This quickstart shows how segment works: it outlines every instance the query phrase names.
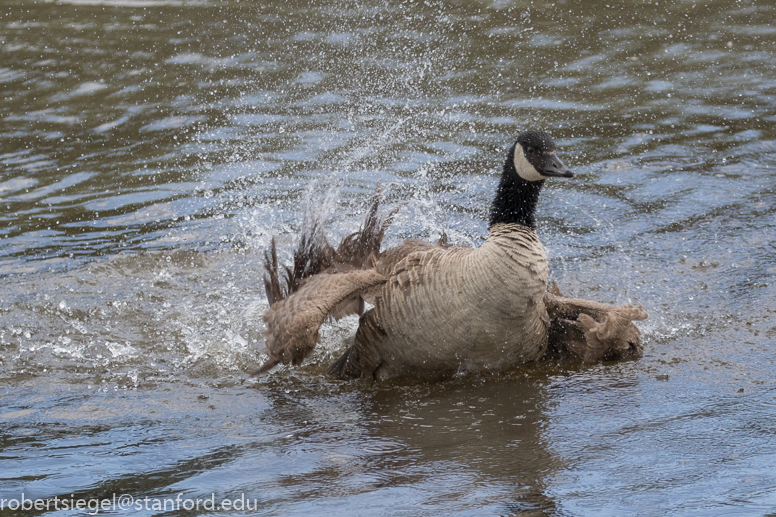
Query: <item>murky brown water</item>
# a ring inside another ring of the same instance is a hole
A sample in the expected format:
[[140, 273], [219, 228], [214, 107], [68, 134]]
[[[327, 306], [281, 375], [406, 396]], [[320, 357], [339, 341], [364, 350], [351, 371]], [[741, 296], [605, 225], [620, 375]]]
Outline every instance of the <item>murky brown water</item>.
[[[157, 0], [6, 0], [0, 8], [0, 438], [3, 470], [0, 499], [110, 498], [113, 493], [169, 501], [178, 498], [251, 499], [259, 508], [217, 512], [269, 515], [765, 515], [776, 512], [776, 70], [776, 6], [757, 1], [553, 2], [281, 2]], [[387, 238], [389, 246], [409, 236], [434, 239], [445, 229], [454, 242], [479, 245], [505, 150], [519, 132], [533, 128], [551, 131], [576, 178], [548, 184], [540, 204], [539, 227], [556, 279], [567, 293], [605, 301], [642, 303], [652, 317], [643, 324], [645, 355], [638, 361], [582, 367], [548, 364], [500, 377], [466, 378], [438, 384], [342, 383], [324, 377], [325, 366], [353, 339], [355, 320], [329, 327], [312, 363], [254, 380], [247, 375], [263, 354], [261, 254], [276, 233], [287, 256], [309, 199], [332, 212], [331, 240], [355, 228], [378, 181], [387, 188], [389, 203], [407, 202]], [[135, 514], [165, 513], [150, 506]]]

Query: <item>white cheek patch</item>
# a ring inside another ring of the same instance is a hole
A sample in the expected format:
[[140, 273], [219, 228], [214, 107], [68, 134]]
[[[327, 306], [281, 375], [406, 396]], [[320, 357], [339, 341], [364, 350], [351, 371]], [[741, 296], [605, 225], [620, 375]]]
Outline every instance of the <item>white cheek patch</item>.
[[525, 156], [522, 146], [518, 142], [515, 146], [515, 150], [513, 159], [516, 171], [520, 177], [528, 181], [537, 181], [547, 179], [539, 173], [530, 163]]

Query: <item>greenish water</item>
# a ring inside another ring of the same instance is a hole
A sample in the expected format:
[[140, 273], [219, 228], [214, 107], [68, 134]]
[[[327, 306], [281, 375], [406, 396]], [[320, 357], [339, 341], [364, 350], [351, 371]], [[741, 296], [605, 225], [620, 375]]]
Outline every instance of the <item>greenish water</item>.
[[[110, 507], [106, 514], [397, 515], [767, 515], [776, 512], [776, 237], [776, 6], [757, 1], [553, 2], [282, 2], [155, 0], [6, 0], [0, 11], [0, 499], [111, 499], [114, 494], [171, 506]], [[406, 203], [386, 238], [388, 246], [412, 236], [435, 241], [443, 230], [458, 244], [479, 245], [486, 232], [488, 208], [508, 145], [527, 128], [551, 131], [575, 179], [548, 183], [540, 203], [538, 229], [563, 292], [607, 302], [643, 304], [651, 317], [641, 324], [646, 351], [640, 360], [583, 367], [547, 364], [506, 375], [418, 385], [331, 381], [324, 368], [352, 341], [356, 320], [325, 327], [323, 342], [308, 365], [251, 379], [264, 350], [262, 252], [274, 234], [288, 258], [307, 205], [331, 211], [331, 241], [356, 228], [378, 182], [385, 186], [388, 204]], [[173, 501], [249, 499], [249, 508], [188, 510]], [[52, 506], [31, 513], [84, 514]]]

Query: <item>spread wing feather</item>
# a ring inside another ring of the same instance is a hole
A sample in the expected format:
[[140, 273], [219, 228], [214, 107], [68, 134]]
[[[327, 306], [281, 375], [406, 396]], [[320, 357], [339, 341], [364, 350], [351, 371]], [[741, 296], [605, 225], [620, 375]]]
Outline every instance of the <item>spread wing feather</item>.
[[293, 255], [293, 267], [280, 266], [278, 262], [276, 240], [272, 238], [269, 249], [265, 251], [264, 270], [264, 281], [267, 298], [270, 306], [294, 293], [304, 284], [307, 279], [319, 274], [354, 269], [367, 269], [375, 263], [380, 255], [380, 247], [386, 231], [403, 205], [381, 212], [380, 205], [382, 195], [379, 184], [364, 221], [359, 230], [344, 237], [336, 250], [327, 242], [322, 215], [309, 208], [305, 213], [300, 238]]
[[279, 363], [299, 365], [309, 354], [320, 340], [319, 328], [328, 317], [340, 318], [349, 314], [360, 314], [363, 310], [362, 293], [385, 282], [387, 277], [374, 270], [354, 270], [341, 273], [322, 273], [308, 279], [295, 291], [286, 298], [275, 302], [263, 317], [268, 329], [266, 344], [269, 358], [256, 373], [261, 373], [267, 371]]

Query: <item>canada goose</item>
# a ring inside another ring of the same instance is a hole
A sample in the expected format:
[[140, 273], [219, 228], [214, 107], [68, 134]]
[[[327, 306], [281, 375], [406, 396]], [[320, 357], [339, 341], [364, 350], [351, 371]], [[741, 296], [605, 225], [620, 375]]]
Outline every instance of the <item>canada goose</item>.
[[[256, 373], [267, 371], [279, 363], [299, 365], [320, 340], [319, 327], [328, 318], [356, 314], [361, 316], [353, 345], [329, 367], [328, 373], [342, 379], [359, 377], [437, 379], [468, 372], [501, 372], [547, 355], [549, 345], [585, 362], [619, 357], [640, 352], [639, 331], [631, 321], [648, 317], [641, 307], [608, 305], [590, 301], [563, 298], [554, 284], [548, 292], [548, 260], [536, 233], [534, 215], [540, 191], [546, 178], [574, 176], [558, 158], [554, 142], [548, 133], [531, 131], [520, 135], [509, 151], [491, 208], [488, 237], [480, 248], [447, 245], [444, 235], [436, 245], [413, 239], [385, 251], [379, 251], [383, 235], [399, 208], [379, 216], [379, 191], [361, 229], [345, 238], [336, 250], [325, 241], [319, 221], [311, 215], [294, 257], [294, 268], [285, 267], [285, 285], [281, 285], [274, 239], [267, 254], [265, 283], [270, 309], [262, 316], [267, 325], [266, 345], [269, 358]], [[364, 300], [375, 305], [364, 314]]]

